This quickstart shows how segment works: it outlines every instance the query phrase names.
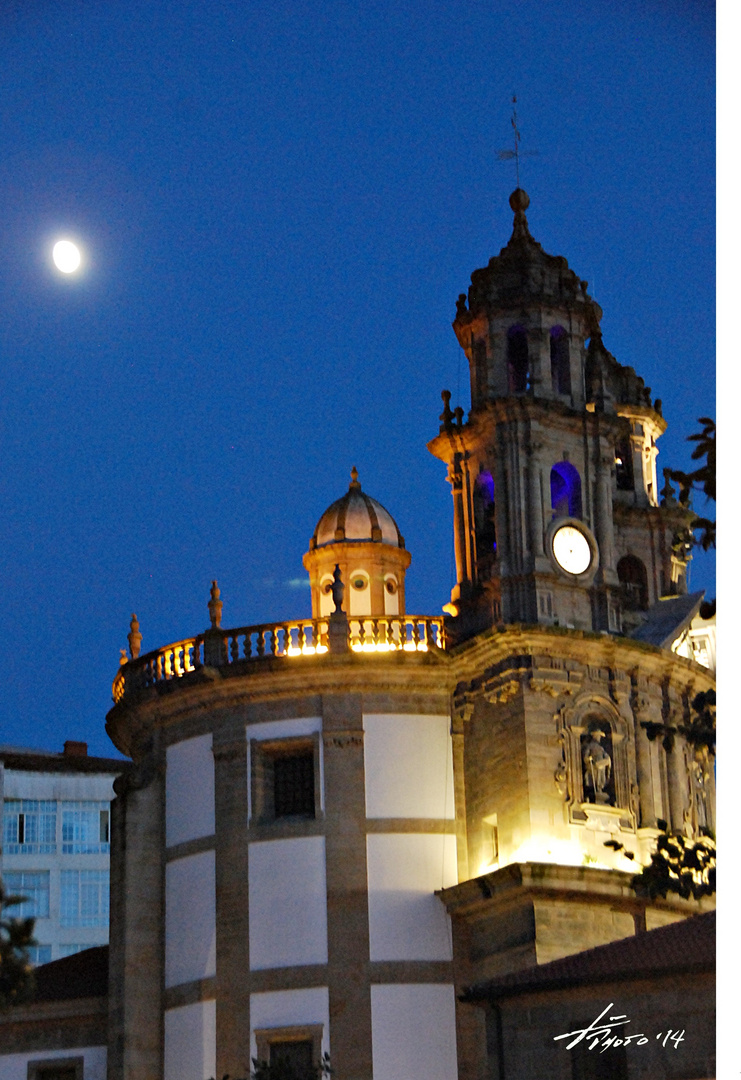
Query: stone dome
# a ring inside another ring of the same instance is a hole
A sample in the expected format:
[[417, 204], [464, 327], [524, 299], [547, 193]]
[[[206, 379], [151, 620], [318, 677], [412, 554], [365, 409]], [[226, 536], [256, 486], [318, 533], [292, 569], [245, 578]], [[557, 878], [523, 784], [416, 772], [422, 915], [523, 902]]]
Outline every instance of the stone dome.
[[322, 515], [316, 527], [310, 543], [310, 550], [336, 543], [351, 542], [370, 542], [381, 543], [405, 549], [405, 542], [394, 519], [380, 503], [363, 492], [358, 477], [357, 469], [353, 467], [351, 474], [352, 479], [346, 494], [332, 504]]

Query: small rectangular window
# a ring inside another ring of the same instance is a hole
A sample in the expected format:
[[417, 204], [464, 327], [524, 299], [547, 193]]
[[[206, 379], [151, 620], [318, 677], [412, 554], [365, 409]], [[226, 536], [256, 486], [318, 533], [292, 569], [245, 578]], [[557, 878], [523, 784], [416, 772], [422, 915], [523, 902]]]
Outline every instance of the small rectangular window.
[[313, 1067], [313, 1043], [309, 1040], [299, 1040], [295, 1041], [277, 1041], [270, 1044], [270, 1065], [280, 1067], [286, 1071], [290, 1070], [298, 1076], [310, 1078]]
[[323, 1064], [322, 1051], [322, 1041], [323, 1027], [320, 1023], [296, 1027], [255, 1030], [258, 1060], [275, 1069], [275, 1075], [288, 1080], [315, 1080], [320, 1073], [323, 1077], [327, 1072], [320, 1070]]
[[61, 874], [61, 899], [60, 922], [61, 926], [83, 926], [92, 927], [107, 926], [109, 919], [109, 870], [63, 870]]
[[294, 816], [314, 817], [314, 760], [313, 749], [274, 757], [273, 766], [274, 813], [276, 818]]
[[56, 802], [52, 800], [17, 800], [5, 800], [3, 815], [3, 846], [6, 854], [53, 854], [56, 850]]
[[255, 820], [263, 823], [286, 819], [317, 817], [318, 769], [318, 739], [302, 737], [271, 741], [253, 740], [251, 744], [252, 776], [252, 815]]
[[48, 871], [9, 871], [4, 874], [4, 884], [6, 893], [15, 896], [20, 896], [25, 898], [23, 902], [9, 910], [10, 917], [21, 918], [45, 918], [49, 916], [50, 875]]
[[51, 961], [51, 945], [37, 945], [29, 948], [28, 953], [30, 963], [35, 966], [45, 964]]
[[62, 854], [108, 854], [110, 849], [108, 831], [109, 805], [106, 801], [68, 801], [62, 803]]
[[84, 1080], [84, 1058], [80, 1056], [28, 1061], [27, 1068], [27, 1080]]

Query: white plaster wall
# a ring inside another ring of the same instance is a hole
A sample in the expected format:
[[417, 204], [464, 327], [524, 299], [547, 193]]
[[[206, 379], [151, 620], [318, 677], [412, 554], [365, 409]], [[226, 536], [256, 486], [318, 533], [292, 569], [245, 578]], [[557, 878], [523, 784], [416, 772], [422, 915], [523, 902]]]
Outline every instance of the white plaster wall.
[[450, 920], [440, 899], [434, 895], [435, 890], [456, 884], [456, 839], [453, 835], [431, 834], [369, 834], [367, 838], [368, 893], [371, 960], [452, 960], [452, 944]]
[[250, 965], [252, 970], [327, 963], [327, 915], [325, 849], [324, 837], [306, 837], [249, 844], [249, 933]]
[[164, 1080], [208, 1080], [216, 1075], [215, 1051], [215, 1030], [216, 1012], [214, 999], [166, 1010], [165, 1016]]
[[73, 800], [111, 801], [114, 797], [113, 782], [116, 774], [48, 773], [17, 770], [5, 768], [4, 773], [4, 799]]
[[215, 852], [207, 851], [170, 862], [166, 868], [165, 986], [170, 986], [212, 976], [215, 971]]
[[0, 1055], [0, 1080], [27, 1080], [27, 1066], [29, 1061], [51, 1060], [84, 1057], [84, 1080], [106, 1080], [107, 1050], [104, 1046], [87, 1048], [76, 1048], [61, 1050], [53, 1049], [14, 1054]]
[[331, 1053], [329, 1039], [329, 1002], [328, 987], [316, 987], [306, 989], [250, 994], [251, 1049], [250, 1058], [256, 1058], [257, 1052], [255, 1030], [315, 1024], [323, 1024], [322, 1053]]
[[[346, 584], [345, 596], [349, 601], [349, 616], [371, 615], [371, 592], [368, 572], [364, 568], [358, 567], [348, 573]], [[353, 588], [352, 581], [357, 577], [363, 577], [367, 583], [365, 589], [360, 590]]]
[[[248, 818], [252, 817], [252, 796], [250, 740], [272, 740], [310, 735], [322, 731], [322, 717], [303, 717], [276, 721], [270, 721], [248, 725], [246, 729], [246, 737], [248, 742], [247, 761], [248, 795]], [[320, 808], [324, 811], [324, 784], [323, 745], [319, 739], [320, 801]]]
[[449, 715], [364, 714], [366, 813], [369, 818], [416, 818], [453, 819], [455, 815], [453, 785], [452, 748]]
[[445, 984], [371, 985], [373, 1080], [457, 1080], [454, 986]]
[[212, 835], [215, 831], [214, 802], [214, 765], [211, 734], [205, 734], [167, 747], [166, 794], [166, 834], [168, 846], [201, 837]]

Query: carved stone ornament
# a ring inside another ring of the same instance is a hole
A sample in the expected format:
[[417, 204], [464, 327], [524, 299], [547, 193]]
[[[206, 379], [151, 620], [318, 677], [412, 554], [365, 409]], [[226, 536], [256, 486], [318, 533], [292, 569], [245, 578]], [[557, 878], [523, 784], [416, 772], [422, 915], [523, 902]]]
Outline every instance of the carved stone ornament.
[[484, 696], [487, 701], [492, 704], [505, 704], [514, 698], [517, 694], [520, 688], [520, 682], [516, 679], [510, 679], [496, 687], [488, 688], [484, 691]]
[[325, 747], [343, 749], [350, 747], [356, 748], [363, 746], [363, 732], [352, 731], [354, 732], [345, 732], [325, 733], [323, 736], [323, 742]]
[[[615, 812], [622, 810], [618, 818], [635, 819], [634, 796], [631, 789], [634, 779], [629, 752], [627, 722], [608, 697], [587, 692], [562, 707], [557, 714], [558, 737], [561, 741], [566, 774], [566, 797], [571, 821], [585, 822], [587, 807], [604, 808]], [[610, 751], [601, 746], [601, 741], [609, 731]], [[615, 807], [609, 806], [608, 786], [614, 793]]]

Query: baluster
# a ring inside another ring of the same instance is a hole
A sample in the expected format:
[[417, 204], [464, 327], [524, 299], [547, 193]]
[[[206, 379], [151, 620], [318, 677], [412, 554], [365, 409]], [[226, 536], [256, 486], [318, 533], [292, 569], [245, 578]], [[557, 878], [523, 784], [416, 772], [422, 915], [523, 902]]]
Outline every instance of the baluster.
[[278, 655], [278, 627], [273, 627], [269, 630], [271, 637], [271, 655], [274, 656]]
[[235, 663], [239, 658], [239, 638], [237, 633], [230, 636], [230, 645], [229, 654], [231, 663]]
[[306, 638], [305, 628], [303, 623], [299, 623], [297, 630], [297, 646], [300, 653], [303, 653], [307, 643]]
[[251, 631], [246, 631], [244, 635], [243, 648], [243, 657], [246, 659], [251, 659], [252, 655], [252, 635]]
[[257, 658], [263, 658], [265, 653], [265, 630], [261, 629], [257, 629], [257, 639], [256, 643], [257, 647]]
[[420, 620], [416, 618], [412, 620], [412, 641], [416, 650], [419, 648], [420, 640]]

